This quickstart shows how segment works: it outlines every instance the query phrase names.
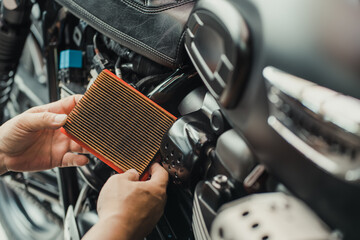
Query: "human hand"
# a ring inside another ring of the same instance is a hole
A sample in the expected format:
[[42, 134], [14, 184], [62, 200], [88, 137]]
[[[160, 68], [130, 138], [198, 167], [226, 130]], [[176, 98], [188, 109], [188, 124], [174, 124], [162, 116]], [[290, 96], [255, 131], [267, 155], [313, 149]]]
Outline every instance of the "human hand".
[[114, 239], [133, 240], [142, 239], [151, 232], [163, 213], [166, 200], [166, 188], [168, 180], [168, 173], [157, 163], [153, 163], [150, 168], [151, 179], [147, 181], [138, 181], [139, 177], [138, 173], [133, 169], [129, 170], [122, 174], [117, 174], [111, 177], [105, 184], [101, 191], [98, 199], [97, 208], [99, 216], [99, 222], [85, 235], [84, 239]]
[[0, 128], [0, 174], [9, 171], [33, 171], [49, 169], [55, 167], [78, 166], [85, 165], [88, 161], [87, 157], [82, 155], [77, 155], [73, 152], [83, 153], [82, 147], [60, 132], [59, 128], [65, 124], [67, 116], [81, 98], [81, 95], [77, 95], [66, 98], [62, 100], [45, 105], [32, 108], [10, 120], [3, 124]]

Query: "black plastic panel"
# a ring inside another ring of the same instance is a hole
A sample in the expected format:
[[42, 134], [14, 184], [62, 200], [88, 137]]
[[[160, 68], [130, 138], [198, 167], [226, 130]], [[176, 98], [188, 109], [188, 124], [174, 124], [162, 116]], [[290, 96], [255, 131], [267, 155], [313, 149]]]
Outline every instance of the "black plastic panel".
[[[229, 108], [233, 107], [239, 97], [238, 94], [245, 83], [250, 61], [250, 44], [249, 33], [246, 23], [240, 14], [230, 1], [214, 1], [204, 0], [197, 3], [192, 14], [189, 19], [186, 32], [185, 47], [192, 61], [199, 73], [208, 89], [212, 94], [225, 107]], [[222, 12], [217, 10], [222, 8]]]

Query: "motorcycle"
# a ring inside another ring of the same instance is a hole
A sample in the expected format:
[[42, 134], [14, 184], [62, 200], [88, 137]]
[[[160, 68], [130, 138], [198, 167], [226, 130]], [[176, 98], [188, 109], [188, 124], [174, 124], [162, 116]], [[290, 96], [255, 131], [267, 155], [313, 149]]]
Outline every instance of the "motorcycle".
[[[104, 68], [109, 70], [150, 99], [179, 118], [162, 138], [159, 154], [161, 164], [169, 173], [168, 199], [163, 216], [147, 239], [357, 239], [360, 235], [359, 179], [360, 143], [360, 31], [358, 27], [360, 8], [359, 1], [261, 0], [162, 0], [129, 0], [115, 1], [51, 0], [1, 0], [0, 29], [0, 94], [1, 118], [3, 122], [33, 106], [40, 105], [75, 94], [84, 94]], [[89, 164], [83, 167], [54, 169], [49, 171], [22, 173], [8, 173], [0, 179], [0, 221], [10, 239], [79, 239], [97, 222], [96, 203], [100, 188], [115, 171], [89, 153]]]

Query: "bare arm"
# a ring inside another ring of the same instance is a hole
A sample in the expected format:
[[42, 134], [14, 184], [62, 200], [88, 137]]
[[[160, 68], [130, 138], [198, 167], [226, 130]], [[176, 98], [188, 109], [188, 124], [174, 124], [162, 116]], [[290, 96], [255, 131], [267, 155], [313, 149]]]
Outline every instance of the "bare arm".
[[99, 222], [82, 238], [86, 240], [99, 239], [116, 239], [133, 240], [142, 239], [149, 234], [162, 215], [166, 200], [166, 188], [168, 180], [168, 174], [158, 163], [154, 163], [150, 169], [151, 179], [144, 182], [138, 181], [139, 177], [135, 170], [130, 170], [122, 174], [118, 174], [111, 177], [106, 183], [101, 191], [98, 201], [98, 206]]

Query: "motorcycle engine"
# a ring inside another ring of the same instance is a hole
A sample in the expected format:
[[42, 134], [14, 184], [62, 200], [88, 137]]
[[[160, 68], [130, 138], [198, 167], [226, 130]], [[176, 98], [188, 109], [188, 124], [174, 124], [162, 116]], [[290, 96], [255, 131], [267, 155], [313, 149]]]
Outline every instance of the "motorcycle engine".
[[[169, 28], [162, 26], [153, 30], [154, 36], [136, 36], [131, 27], [120, 26], [115, 18], [105, 18], [106, 14], [94, 13], [98, 2], [91, 6], [81, 5], [77, 8], [67, 0], [57, 1], [69, 9], [61, 8], [58, 13], [58, 21], [52, 29], [54, 35], [60, 36], [57, 47], [60, 62], [56, 81], [60, 87], [59, 97], [85, 93], [103, 69], [111, 71], [147, 97], [163, 107], [178, 118], [162, 138], [158, 160], [168, 172], [171, 180], [168, 189], [168, 199], [164, 215], [147, 239], [340, 239], [344, 236], [349, 239], [356, 239], [359, 220], [351, 213], [360, 211], [357, 202], [359, 198], [357, 171], [360, 141], [358, 129], [359, 122], [356, 114], [349, 114], [347, 119], [336, 114], [346, 115], [349, 111], [342, 111], [340, 102], [349, 105], [356, 113], [360, 112], [358, 93], [351, 88], [354, 82], [351, 73], [344, 85], [339, 83], [340, 71], [332, 70], [324, 74], [325, 65], [318, 64], [326, 57], [320, 53], [302, 51], [295, 45], [290, 46], [282, 37], [304, 23], [302, 36], [314, 34], [316, 27], [304, 24], [308, 0], [301, 8], [293, 2], [279, 0], [273, 1], [279, 14], [287, 16], [291, 27], [275, 31], [283, 24], [269, 12], [271, 3], [256, 1], [207, 0], [178, 2], [166, 1], [159, 12], [153, 12], [157, 2], [149, 1], [149, 6], [142, 6], [124, 1], [109, 1], [109, 7], [124, 8], [123, 3], [138, 12], [140, 21], [150, 12], [149, 22], [157, 23], [160, 11], [166, 11], [164, 24], [179, 18], [175, 24], [179, 40], [160, 38]], [[93, 156], [89, 156], [91, 163], [78, 169], [79, 174], [90, 188], [81, 203], [88, 202], [87, 207], [78, 207], [77, 218], [81, 235], [93, 224], [88, 221], [88, 212], [95, 213], [95, 199], [103, 184], [113, 171]], [[300, 62], [316, 57], [316, 69]], [[313, 39], [304, 39], [310, 50], [318, 43]], [[99, 16], [99, 21], [95, 21], [84, 12]], [[184, 39], [186, 55], [177, 55], [182, 49]], [[287, 10], [299, 18], [294, 19], [286, 15]], [[303, 44], [298, 37], [291, 40], [299, 45]], [[119, 33], [135, 38], [132, 42]], [[319, 110], [322, 105], [327, 106], [328, 111]], [[327, 83], [320, 76], [330, 79]], [[175, 41], [178, 51], [173, 50]], [[320, 10], [323, 2], [316, 6]], [[133, 29], [141, 28], [138, 23]]]

